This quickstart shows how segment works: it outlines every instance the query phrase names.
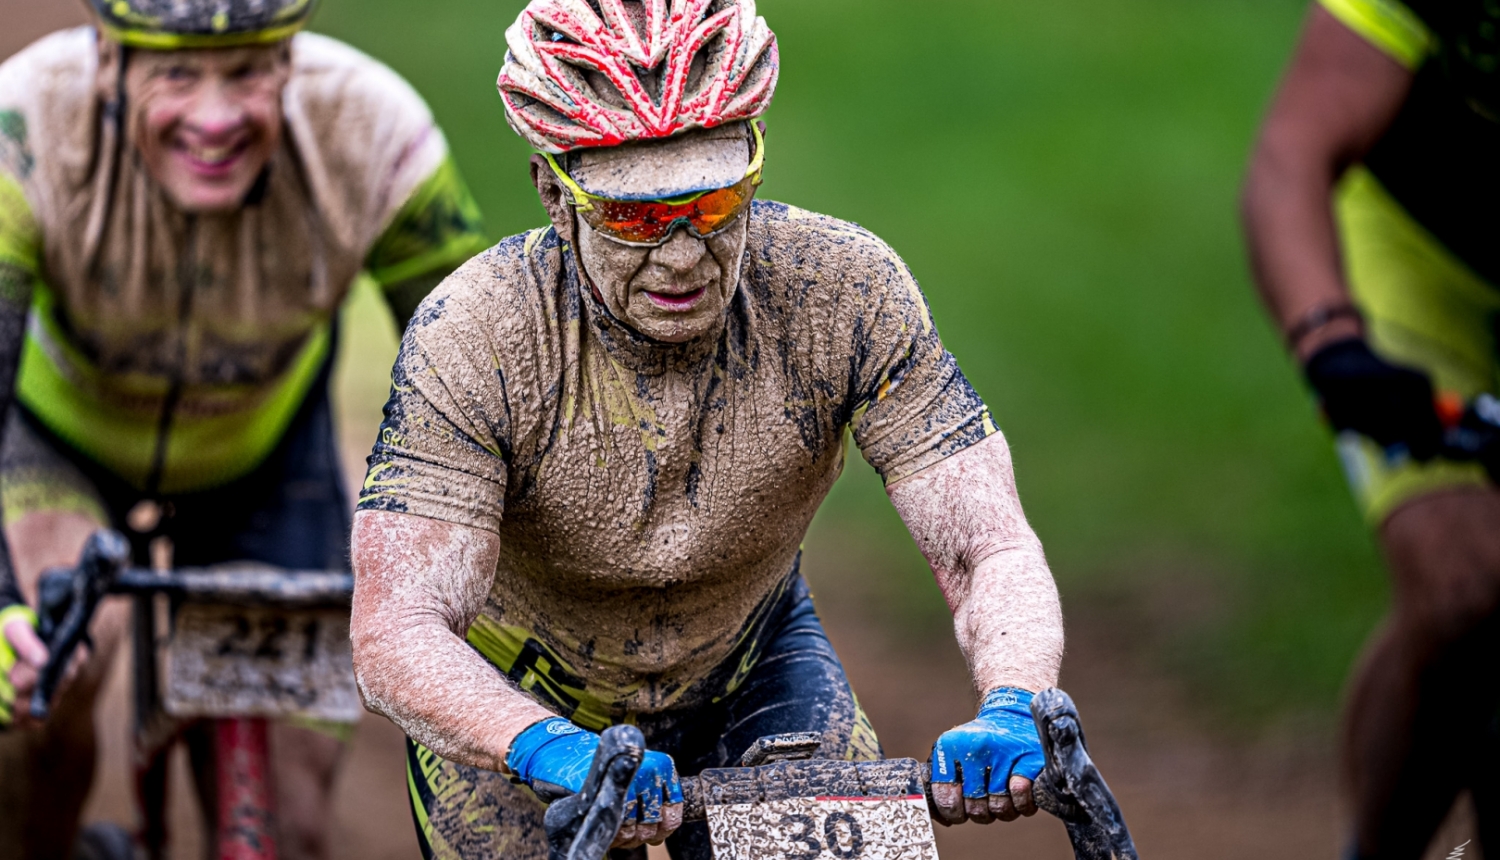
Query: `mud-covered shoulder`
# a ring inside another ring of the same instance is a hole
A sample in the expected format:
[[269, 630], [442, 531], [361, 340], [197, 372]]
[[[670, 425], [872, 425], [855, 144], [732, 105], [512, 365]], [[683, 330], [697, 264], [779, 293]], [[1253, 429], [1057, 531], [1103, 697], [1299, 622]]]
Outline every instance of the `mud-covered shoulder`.
[[448, 156], [448, 146], [426, 103], [412, 86], [388, 66], [338, 40], [312, 33], [301, 33], [293, 38], [292, 74], [283, 96], [283, 110], [292, 143], [324, 219], [338, 240], [361, 256], [384, 230], [413, 193], [440, 168]]
[[468, 261], [440, 284], [419, 306], [406, 331], [392, 377], [392, 392], [361, 497], [360, 508], [405, 512], [495, 531], [516, 448], [536, 434], [547, 408], [537, 393], [545, 390], [544, 375], [556, 372], [553, 329], [547, 327], [548, 272], [555, 268], [558, 249], [549, 229], [510, 237]]
[[[92, 27], [78, 27], [49, 34], [0, 64], [0, 166], [23, 186], [33, 207], [45, 204], [48, 197], [67, 194], [68, 189], [86, 182], [93, 156], [98, 107], [94, 87], [98, 54]], [[43, 185], [57, 187], [51, 196], [35, 193]]]
[[810, 309], [854, 302], [871, 308], [891, 300], [912, 304], [926, 313], [926, 303], [908, 266], [890, 245], [860, 225], [774, 201], [755, 201], [747, 252], [752, 273], [752, 287], [767, 301]]
[[407, 336], [417, 335], [426, 341], [438, 341], [470, 329], [489, 331], [496, 351], [510, 352], [509, 346], [521, 341], [535, 341], [535, 333], [527, 333], [548, 300], [546, 287], [556, 275], [558, 247], [554, 231], [547, 228], [510, 236], [466, 261], [440, 283], [419, 305], [407, 329]]
[[515, 428], [526, 428], [537, 422], [544, 407], [537, 394], [546, 387], [543, 381], [557, 374], [558, 357], [556, 300], [560, 250], [555, 233], [548, 227], [509, 237], [461, 265], [421, 302], [405, 332], [399, 366], [416, 385], [440, 382], [455, 401], [467, 401], [470, 412], [486, 414]]

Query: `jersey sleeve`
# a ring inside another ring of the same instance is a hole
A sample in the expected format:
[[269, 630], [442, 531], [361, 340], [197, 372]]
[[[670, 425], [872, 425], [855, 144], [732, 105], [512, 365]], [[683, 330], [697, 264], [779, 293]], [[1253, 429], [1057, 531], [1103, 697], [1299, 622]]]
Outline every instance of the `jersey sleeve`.
[[[0, 433], [4, 425], [3, 417], [10, 409], [32, 290], [37, 277], [41, 244], [41, 232], [13, 172], [20, 166], [8, 155], [0, 153]], [[16, 580], [3, 528], [0, 528], [0, 608], [23, 602]], [[25, 153], [24, 124], [19, 138], [11, 136], [16, 129], [5, 124], [17, 122], [19, 115], [0, 113], [0, 135], [6, 135], [11, 143], [21, 143], [16, 152]]]
[[1396, 0], [1318, 0], [1321, 6], [1335, 18], [1376, 47], [1409, 69], [1416, 69], [1434, 48], [1434, 37], [1421, 18], [1406, 5]]
[[423, 301], [405, 335], [393, 373], [393, 386], [358, 504], [359, 509], [393, 511], [498, 532], [511, 449], [511, 423], [503, 373], [482, 322], [460, 308], [455, 300], [453, 282], [462, 279], [463, 269]]
[[413, 193], [374, 244], [366, 260], [366, 270], [383, 290], [418, 277], [450, 271], [487, 247], [480, 210], [450, 155]]
[[850, 423], [856, 445], [888, 485], [921, 471], [997, 432], [988, 409], [961, 371], [954, 357], [942, 345], [925, 299], [913, 275], [896, 254], [881, 241], [869, 236], [861, 255], [868, 259], [864, 281], [856, 285], [864, 298], [864, 312], [855, 327], [855, 371]]

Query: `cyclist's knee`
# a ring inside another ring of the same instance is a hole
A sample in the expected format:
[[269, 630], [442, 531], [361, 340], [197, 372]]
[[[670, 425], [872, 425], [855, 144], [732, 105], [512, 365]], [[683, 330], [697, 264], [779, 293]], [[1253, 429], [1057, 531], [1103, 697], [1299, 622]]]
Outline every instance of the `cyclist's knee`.
[[1410, 634], [1437, 645], [1458, 641], [1477, 631], [1500, 612], [1500, 491], [1472, 489], [1432, 494], [1416, 499], [1396, 511], [1382, 527], [1381, 536], [1396, 582], [1396, 623]]
[[36, 583], [46, 568], [76, 565], [85, 542], [92, 533], [105, 527], [97, 517], [71, 510], [36, 510], [27, 512], [5, 525], [5, 534], [18, 582], [29, 600], [34, 600]]
[[280, 854], [288, 860], [325, 860], [331, 853], [330, 838], [333, 784], [344, 747], [339, 739], [312, 729], [277, 721], [271, 725], [271, 746], [276, 785]]

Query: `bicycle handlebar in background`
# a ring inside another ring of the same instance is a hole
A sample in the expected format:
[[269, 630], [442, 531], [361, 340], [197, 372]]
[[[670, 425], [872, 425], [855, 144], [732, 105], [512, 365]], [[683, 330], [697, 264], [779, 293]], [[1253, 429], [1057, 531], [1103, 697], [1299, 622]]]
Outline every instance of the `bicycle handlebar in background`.
[[226, 565], [209, 568], [186, 568], [163, 572], [128, 567], [131, 547], [124, 536], [112, 530], [100, 530], [89, 537], [76, 568], [54, 568], [44, 573], [39, 584], [38, 634], [50, 652], [48, 662], [41, 673], [30, 703], [31, 712], [38, 720], [45, 720], [58, 687], [78, 646], [89, 642], [88, 629], [102, 599], [109, 595], [138, 595], [165, 594], [177, 600], [245, 606], [310, 607], [349, 606], [353, 589], [352, 573], [336, 571], [293, 571], [270, 569], [262, 565]]

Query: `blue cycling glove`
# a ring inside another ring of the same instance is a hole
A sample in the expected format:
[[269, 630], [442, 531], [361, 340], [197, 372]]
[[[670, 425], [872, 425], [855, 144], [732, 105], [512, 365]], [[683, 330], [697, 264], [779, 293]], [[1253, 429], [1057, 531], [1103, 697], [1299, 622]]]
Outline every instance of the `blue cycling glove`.
[[961, 783], [964, 798], [974, 799], [1009, 793], [1008, 784], [1012, 775], [1034, 780], [1044, 767], [1045, 759], [1038, 731], [1029, 707], [1034, 694], [1014, 688], [998, 688], [987, 695], [975, 719], [943, 733], [934, 744], [930, 762], [932, 783]]
[[[571, 794], [581, 791], [600, 743], [599, 735], [577, 727], [564, 718], [554, 717], [535, 723], [519, 734], [512, 743], [506, 764], [524, 784], [543, 793], [559, 794], [558, 788]], [[626, 811], [626, 819], [649, 823], [660, 822], [662, 805], [683, 803], [681, 786], [671, 757], [664, 753], [647, 751], [631, 785], [631, 799]], [[639, 816], [632, 815], [638, 809]]]

